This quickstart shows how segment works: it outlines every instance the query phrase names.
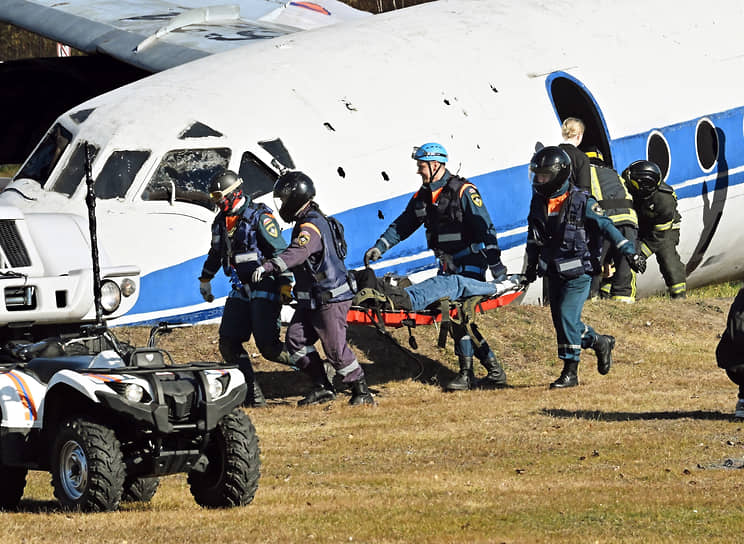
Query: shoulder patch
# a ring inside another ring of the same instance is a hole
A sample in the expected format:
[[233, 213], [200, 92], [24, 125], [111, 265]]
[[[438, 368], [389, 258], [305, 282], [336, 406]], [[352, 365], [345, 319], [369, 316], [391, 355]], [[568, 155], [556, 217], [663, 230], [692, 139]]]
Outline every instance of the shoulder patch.
[[470, 197], [474, 205], [478, 207], [482, 207], [483, 203], [481, 197], [476, 189], [472, 187], [471, 186], [468, 190], [468, 194]]
[[599, 203], [595, 202], [591, 207], [591, 209], [596, 215], [600, 216], [604, 216], [605, 214], [605, 210], [601, 207]]
[[311, 236], [310, 232], [306, 231], [307, 230], [302, 230], [298, 235], [296, 239], [299, 246], [303, 246], [307, 244], [310, 240]]
[[272, 221], [269, 224], [265, 225], [265, 229], [267, 233], [271, 236], [275, 238], [277, 238], [279, 235], [278, 229], [276, 223]]

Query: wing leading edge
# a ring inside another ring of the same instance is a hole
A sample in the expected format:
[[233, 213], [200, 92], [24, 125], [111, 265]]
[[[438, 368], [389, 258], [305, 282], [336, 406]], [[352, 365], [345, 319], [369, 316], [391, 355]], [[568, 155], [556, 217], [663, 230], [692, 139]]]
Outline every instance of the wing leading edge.
[[366, 12], [356, 10], [336, 0], [289, 1], [263, 0], [241, 0], [225, 5], [210, 5], [202, 0], [180, 0], [177, 4], [162, 0], [139, 0], [124, 2], [117, 0], [69, 0], [65, 3], [54, 0], [6, 0], [0, 4], [0, 20], [74, 47], [82, 52], [104, 54], [151, 72], [158, 72], [209, 55], [242, 46], [254, 40], [275, 37], [302, 30], [315, 28], [370, 15]]

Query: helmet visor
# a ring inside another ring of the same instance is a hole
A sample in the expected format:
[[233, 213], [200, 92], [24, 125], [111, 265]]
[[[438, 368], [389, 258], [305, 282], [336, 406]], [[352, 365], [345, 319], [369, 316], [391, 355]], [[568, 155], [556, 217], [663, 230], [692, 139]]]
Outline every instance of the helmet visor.
[[422, 147], [414, 147], [412, 153], [411, 158], [418, 161], [433, 161], [445, 163], [448, 157], [440, 151], [436, 150], [428, 151]]

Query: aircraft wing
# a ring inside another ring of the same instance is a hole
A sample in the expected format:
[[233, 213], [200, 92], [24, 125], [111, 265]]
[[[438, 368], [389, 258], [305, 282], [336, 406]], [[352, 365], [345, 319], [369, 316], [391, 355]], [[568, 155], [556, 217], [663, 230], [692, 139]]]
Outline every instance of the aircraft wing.
[[3, 0], [0, 4], [0, 20], [73, 47], [83, 52], [104, 54], [151, 72], [161, 71], [211, 54], [235, 48], [254, 40], [274, 37], [302, 30], [315, 28], [371, 15], [366, 12], [356, 10], [337, 0], [280, 1], [276, 0], [236, 0], [228, 4], [211, 5], [206, 0], [127, 0], [66, 0]]

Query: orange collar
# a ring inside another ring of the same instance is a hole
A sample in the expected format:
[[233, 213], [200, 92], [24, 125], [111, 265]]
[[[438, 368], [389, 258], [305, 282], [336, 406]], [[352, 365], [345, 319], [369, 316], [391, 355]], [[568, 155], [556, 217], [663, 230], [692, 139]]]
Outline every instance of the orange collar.
[[559, 196], [548, 200], [547, 207], [548, 215], [557, 215], [560, 211], [569, 194], [570, 191], [566, 191], [565, 193]]

